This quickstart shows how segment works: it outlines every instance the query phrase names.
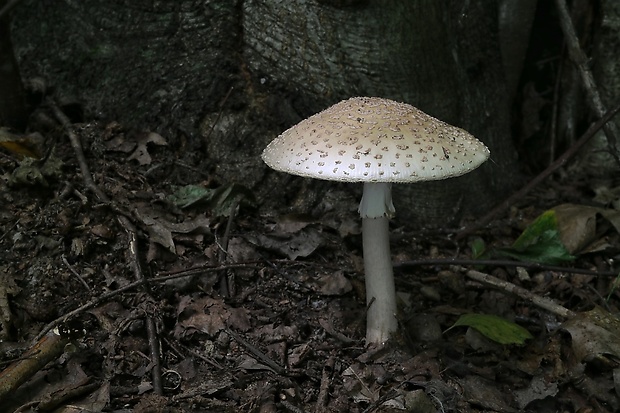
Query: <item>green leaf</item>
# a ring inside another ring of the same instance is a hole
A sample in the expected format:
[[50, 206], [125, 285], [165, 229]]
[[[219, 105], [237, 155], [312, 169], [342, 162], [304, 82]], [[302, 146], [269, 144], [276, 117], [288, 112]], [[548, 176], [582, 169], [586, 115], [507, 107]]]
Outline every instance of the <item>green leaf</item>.
[[569, 262], [575, 259], [567, 250], [560, 239], [555, 211], [549, 210], [542, 214], [524, 230], [511, 247], [498, 249], [496, 251], [497, 255], [510, 257], [515, 259], [553, 265]]
[[233, 209], [240, 204], [253, 205], [255, 204], [254, 196], [248, 188], [238, 184], [231, 184], [233, 185], [221, 186], [215, 190], [209, 206], [212, 210], [214, 215], [228, 217]]
[[458, 326], [465, 326], [473, 328], [491, 340], [504, 345], [511, 344], [523, 345], [525, 340], [533, 338], [528, 330], [516, 324], [498, 316], [481, 314], [465, 314], [458, 319], [453, 326], [446, 331]]
[[183, 209], [192, 206], [196, 206], [203, 205], [210, 209], [215, 216], [229, 216], [233, 208], [242, 203], [248, 205], [254, 205], [255, 201], [252, 192], [244, 186], [237, 184], [232, 184], [213, 189], [206, 188], [196, 185], [189, 185], [179, 188], [172, 194], [168, 196], [168, 200], [175, 205]]
[[470, 246], [472, 254], [472, 259], [481, 259], [486, 253], [486, 245], [483, 239], [476, 237], [471, 241]]
[[558, 226], [555, 211], [549, 210], [543, 213], [533, 222], [528, 226], [514, 243], [512, 247], [516, 249], [522, 250], [538, 243], [541, 236], [546, 233], [553, 232], [557, 232]]
[[186, 208], [203, 200], [209, 200], [211, 197], [214, 190], [205, 188], [198, 185], [186, 185], [175, 190], [172, 194], [167, 197], [168, 201], [180, 208]]

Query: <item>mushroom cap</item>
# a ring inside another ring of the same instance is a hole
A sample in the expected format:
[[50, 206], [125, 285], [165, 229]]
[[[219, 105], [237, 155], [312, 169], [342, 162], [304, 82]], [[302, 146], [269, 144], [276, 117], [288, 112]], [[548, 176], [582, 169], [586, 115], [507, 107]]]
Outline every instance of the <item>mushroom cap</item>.
[[267, 165], [276, 170], [306, 177], [349, 182], [412, 182], [443, 179], [462, 175], [474, 169], [488, 159], [490, 152], [486, 146], [463, 129], [449, 125], [429, 115], [410, 105], [376, 97], [356, 97], [340, 102], [302, 121], [284, 132], [270, 143], [263, 151], [262, 158]]

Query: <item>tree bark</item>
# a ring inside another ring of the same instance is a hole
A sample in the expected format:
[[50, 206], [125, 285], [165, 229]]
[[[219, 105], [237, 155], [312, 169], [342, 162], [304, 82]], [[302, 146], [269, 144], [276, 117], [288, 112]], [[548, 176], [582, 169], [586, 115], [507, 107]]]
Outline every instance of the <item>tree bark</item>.
[[[206, 1], [86, 0], [65, 3], [24, 0], [17, 10], [14, 32], [21, 60], [28, 76], [45, 74], [62, 93], [75, 95], [86, 104], [87, 114], [104, 119], [114, 119], [138, 128], [147, 128], [163, 133], [182, 155], [221, 182], [240, 182], [253, 188], [269, 207], [292, 205], [307, 212], [321, 203], [327, 190], [342, 190], [344, 186], [302, 180], [267, 171], [259, 156], [265, 144], [288, 126], [340, 100], [356, 95], [379, 96], [407, 102], [434, 116], [471, 132], [491, 148], [491, 161], [469, 176], [427, 184], [394, 187], [398, 219], [414, 224], [445, 225], [465, 213], [481, 213], [513, 187], [518, 164], [510, 136], [510, 102], [507, 96], [498, 34], [497, 1], [477, 2], [386, 0], [333, 1], [299, 0], [216, 0]], [[275, 188], [287, 196], [285, 201], [273, 201]]]
[[[10, 30], [10, 13], [0, 17], [0, 97], [0, 127], [11, 127], [18, 130], [22, 130], [26, 125], [28, 118], [28, 114], [23, 86], [17, 62], [14, 54]], [[4, 0], [0, 0], [0, 9], [7, 5], [8, 1]]]
[[356, 7], [331, 7], [312, 1], [291, 2], [272, 0], [249, 0], [244, 3], [244, 59], [255, 74], [268, 83], [281, 85], [301, 96], [302, 102], [293, 102], [297, 110], [305, 116], [339, 100], [354, 95], [381, 96], [410, 103], [432, 115], [469, 131], [487, 144], [491, 150], [491, 161], [477, 171], [467, 176], [446, 181], [406, 186], [396, 184], [394, 198], [400, 219], [420, 225], [443, 225], [459, 218], [462, 213], [481, 213], [512, 187], [516, 180], [516, 154], [510, 138], [510, 102], [507, 96], [499, 39], [496, 2], [406, 1], [367, 1]]

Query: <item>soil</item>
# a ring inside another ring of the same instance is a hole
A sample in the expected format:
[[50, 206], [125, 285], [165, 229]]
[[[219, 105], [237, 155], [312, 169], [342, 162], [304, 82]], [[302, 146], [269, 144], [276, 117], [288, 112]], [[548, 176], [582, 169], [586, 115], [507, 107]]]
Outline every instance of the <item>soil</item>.
[[[321, 216], [283, 215], [262, 209], [243, 186], [214, 181], [187, 162], [157, 134], [129, 132], [117, 124], [84, 123], [73, 126], [95, 186], [90, 186], [82, 173], [79, 155], [60, 126], [45, 137], [39, 161], [8, 152], [0, 153], [0, 319], [0, 354], [5, 370], [0, 377], [1, 411], [180, 412], [544, 412], [612, 412], [620, 409], [617, 328], [611, 327], [619, 300], [611, 266], [618, 251], [618, 233], [600, 218], [590, 249], [565, 266], [517, 266], [505, 260], [478, 265], [470, 261], [483, 244], [487, 251], [511, 245], [527, 225], [546, 209], [563, 203], [592, 204], [591, 180], [553, 178], [487, 226], [459, 239], [454, 228], [421, 231], [394, 220], [392, 246], [399, 296], [399, 329], [393, 340], [381, 349], [364, 344], [365, 308], [360, 228], [353, 201], [349, 211], [326, 211]], [[472, 268], [555, 301], [573, 313], [565, 318], [513, 294], [481, 284], [466, 276]], [[512, 335], [505, 342], [482, 327], [454, 326], [461, 316], [472, 313], [498, 316], [527, 330], [531, 336], [520, 343]], [[598, 308], [612, 321], [593, 330], [592, 308]], [[44, 362], [24, 367], [23, 361], [40, 358]]]

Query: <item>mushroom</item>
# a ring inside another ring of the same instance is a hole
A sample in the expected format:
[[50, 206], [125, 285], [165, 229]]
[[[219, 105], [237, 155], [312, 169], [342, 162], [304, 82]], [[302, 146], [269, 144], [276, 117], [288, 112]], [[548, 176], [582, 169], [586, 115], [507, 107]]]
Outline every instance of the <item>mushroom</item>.
[[389, 220], [395, 213], [391, 193], [391, 183], [408, 183], [460, 176], [476, 168], [490, 156], [487, 147], [463, 129], [451, 126], [430, 116], [410, 105], [376, 97], [355, 97], [338, 103], [288, 129], [270, 143], [262, 153], [263, 162], [275, 170], [301, 176], [327, 180], [365, 183], [359, 210], [362, 220], [363, 251], [365, 271], [367, 310], [366, 344], [383, 345], [397, 328], [395, 290], [389, 242]]

